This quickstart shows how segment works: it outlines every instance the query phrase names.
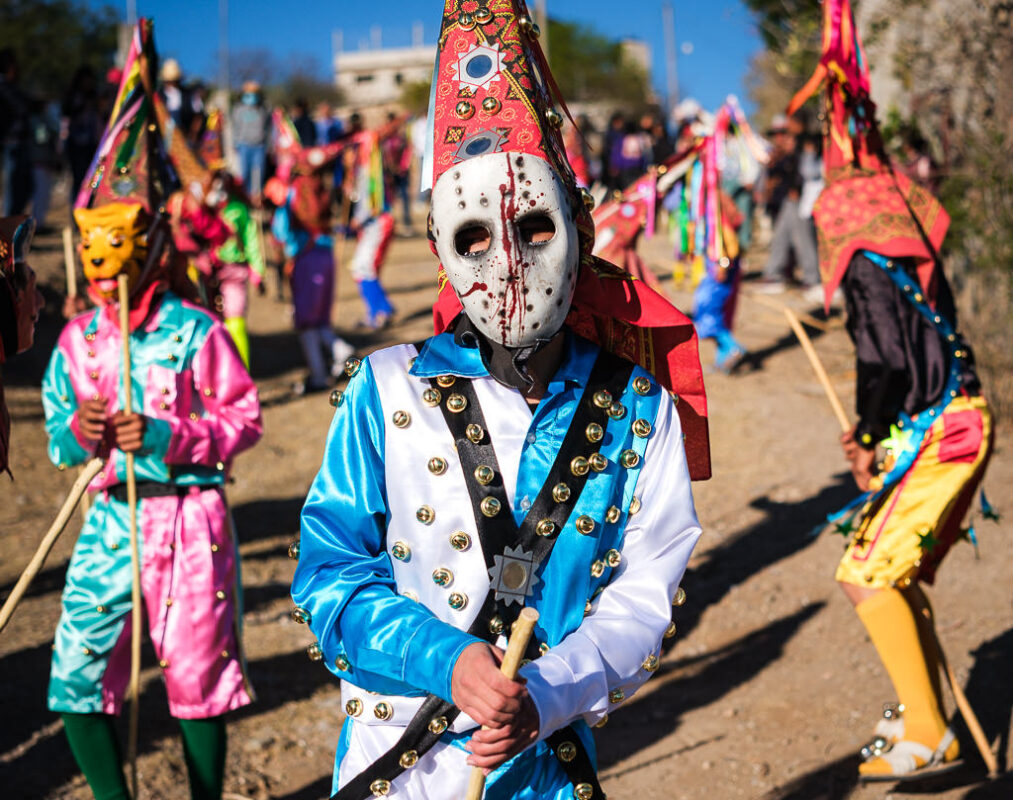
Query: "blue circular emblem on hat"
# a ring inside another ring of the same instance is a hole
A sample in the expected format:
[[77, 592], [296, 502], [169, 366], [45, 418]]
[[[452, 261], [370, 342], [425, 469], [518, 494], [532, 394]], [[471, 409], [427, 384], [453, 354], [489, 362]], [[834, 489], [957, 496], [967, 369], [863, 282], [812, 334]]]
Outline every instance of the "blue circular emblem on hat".
[[492, 140], [488, 137], [482, 137], [469, 142], [464, 149], [465, 153], [469, 156], [476, 156], [481, 154], [488, 150], [492, 145]]
[[492, 59], [488, 55], [480, 54], [469, 60], [465, 68], [467, 75], [474, 79], [484, 78], [492, 69], [493, 65]]

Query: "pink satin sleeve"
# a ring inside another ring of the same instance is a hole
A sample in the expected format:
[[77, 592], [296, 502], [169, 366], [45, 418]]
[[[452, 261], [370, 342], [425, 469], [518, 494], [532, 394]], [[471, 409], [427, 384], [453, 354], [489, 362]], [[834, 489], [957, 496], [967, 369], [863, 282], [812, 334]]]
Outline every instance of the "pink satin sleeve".
[[219, 463], [228, 465], [235, 456], [258, 441], [263, 431], [257, 389], [235, 348], [229, 335], [222, 325], [214, 323], [205, 342], [192, 361], [194, 396], [193, 409], [203, 409], [203, 413], [194, 413], [187, 417], [171, 417], [169, 421], [172, 433], [165, 459], [167, 464], [198, 464], [214, 467]]

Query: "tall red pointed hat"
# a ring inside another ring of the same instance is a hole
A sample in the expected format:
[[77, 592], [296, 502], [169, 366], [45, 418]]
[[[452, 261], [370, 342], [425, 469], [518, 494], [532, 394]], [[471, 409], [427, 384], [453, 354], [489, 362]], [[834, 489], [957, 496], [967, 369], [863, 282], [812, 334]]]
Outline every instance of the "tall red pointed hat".
[[[693, 323], [662, 296], [615, 265], [592, 255], [594, 236], [590, 198], [579, 189], [566, 157], [560, 130], [567, 110], [538, 41], [539, 32], [523, 0], [446, 0], [431, 93], [425, 158], [423, 162], [423, 189], [432, 187], [443, 173], [468, 159], [496, 152], [524, 153], [544, 159], [556, 170], [578, 211], [576, 222], [580, 238], [580, 266], [576, 289], [566, 324], [576, 333], [652, 372], [661, 385], [679, 396], [678, 406], [691, 476], [698, 481], [711, 477], [706, 396]], [[433, 324], [437, 333], [447, 330], [463, 309], [441, 266]]]

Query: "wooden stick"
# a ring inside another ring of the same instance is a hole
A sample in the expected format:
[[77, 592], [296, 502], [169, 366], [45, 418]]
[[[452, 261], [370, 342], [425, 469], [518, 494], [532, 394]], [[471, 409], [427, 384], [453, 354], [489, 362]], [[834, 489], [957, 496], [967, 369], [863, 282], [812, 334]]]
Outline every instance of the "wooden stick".
[[[131, 796], [138, 799], [137, 746], [138, 742], [142, 609], [139, 550], [137, 519], [137, 496], [134, 452], [125, 452], [127, 499], [129, 513], [129, 531], [131, 546], [132, 587], [130, 695], [131, 700], [128, 739], [128, 758], [131, 781]], [[120, 273], [118, 280], [119, 319], [122, 342], [123, 365], [122, 369], [123, 409], [126, 414], [133, 413], [129, 318], [129, 298], [127, 276]]]
[[[836, 320], [821, 320], [805, 312], [797, 312], [798, 318], [806, 324], [823, 332], [827, 332], [843, 324]], [[761, 294], [743, 290], [743, 294], [751, 300], [772, 309], [779, 311], [784, 309], [785, 305]]]
[[904, 593], [916, 607], [917, 611], [923, 613], [928, 612], [932, 633], [932, 637], [938, 659], [951, 693], [988, 770], [988, 779], [996, 779], [999, 775], [998, 762], [978, 719], [961, 687], [945, 654], [933, 620], [926, 604], [923, 591], [918, 586], [918, 591], [909, 591]]
[[72, 297], [76, 297], [78, 293], [77, 284], [77, 275], [76, 260], [74, 254], [72, 232], [69, 226], [63, 227], [63, 243], [65, 263], [66, 283], [66, 291], [68, 296]]
[[818, 355], [815, 350], [809, 337], [795, 314], [790, 308], [784, 307], [783, 311], [788, 320], [824, 390], [836, 416], [843, 432], [850, 432], [853, 428], [837, 394], [833, 387]]
[[[526, 607], [521, 611], [517, 620], [513, 625], [511, 634], [501, 667], [502, 674], [511, 680], [515, 678], [535, 625], [540, 617], [538, 611], [532, 608]], [[481, 800], [484, 793], [486, 777], [481, 768], [474, 767], [471, 774], [466, 796], [466, 800]]]
[[78, 503], [90, 482], [101, 469], [104, 463], [102, 459], [94, 458], [85, 465], [79, 474], [56, 518], [42, 540], [35, 554], [23, 572], [0, 610], [0, 632], [5, 627], [29, 586], [40, 570], [60, 535], [65, 529]]

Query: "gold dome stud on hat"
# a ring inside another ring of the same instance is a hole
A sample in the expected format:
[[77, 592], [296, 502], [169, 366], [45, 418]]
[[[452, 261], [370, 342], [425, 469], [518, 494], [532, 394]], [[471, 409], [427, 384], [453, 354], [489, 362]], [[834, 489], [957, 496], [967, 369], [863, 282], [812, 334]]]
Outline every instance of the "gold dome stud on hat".
[[498, 113], [501, 108], [502, 104], [497, 98], [488, 95], [482, 102], [482, 108], [485, 113], [492, 115]]
[[478, 8], [474, 13], [474, 18], [477, 24], [486, 24], [492, 21], [493, 17], [492, 13], [488, 8], [483, 6]]

